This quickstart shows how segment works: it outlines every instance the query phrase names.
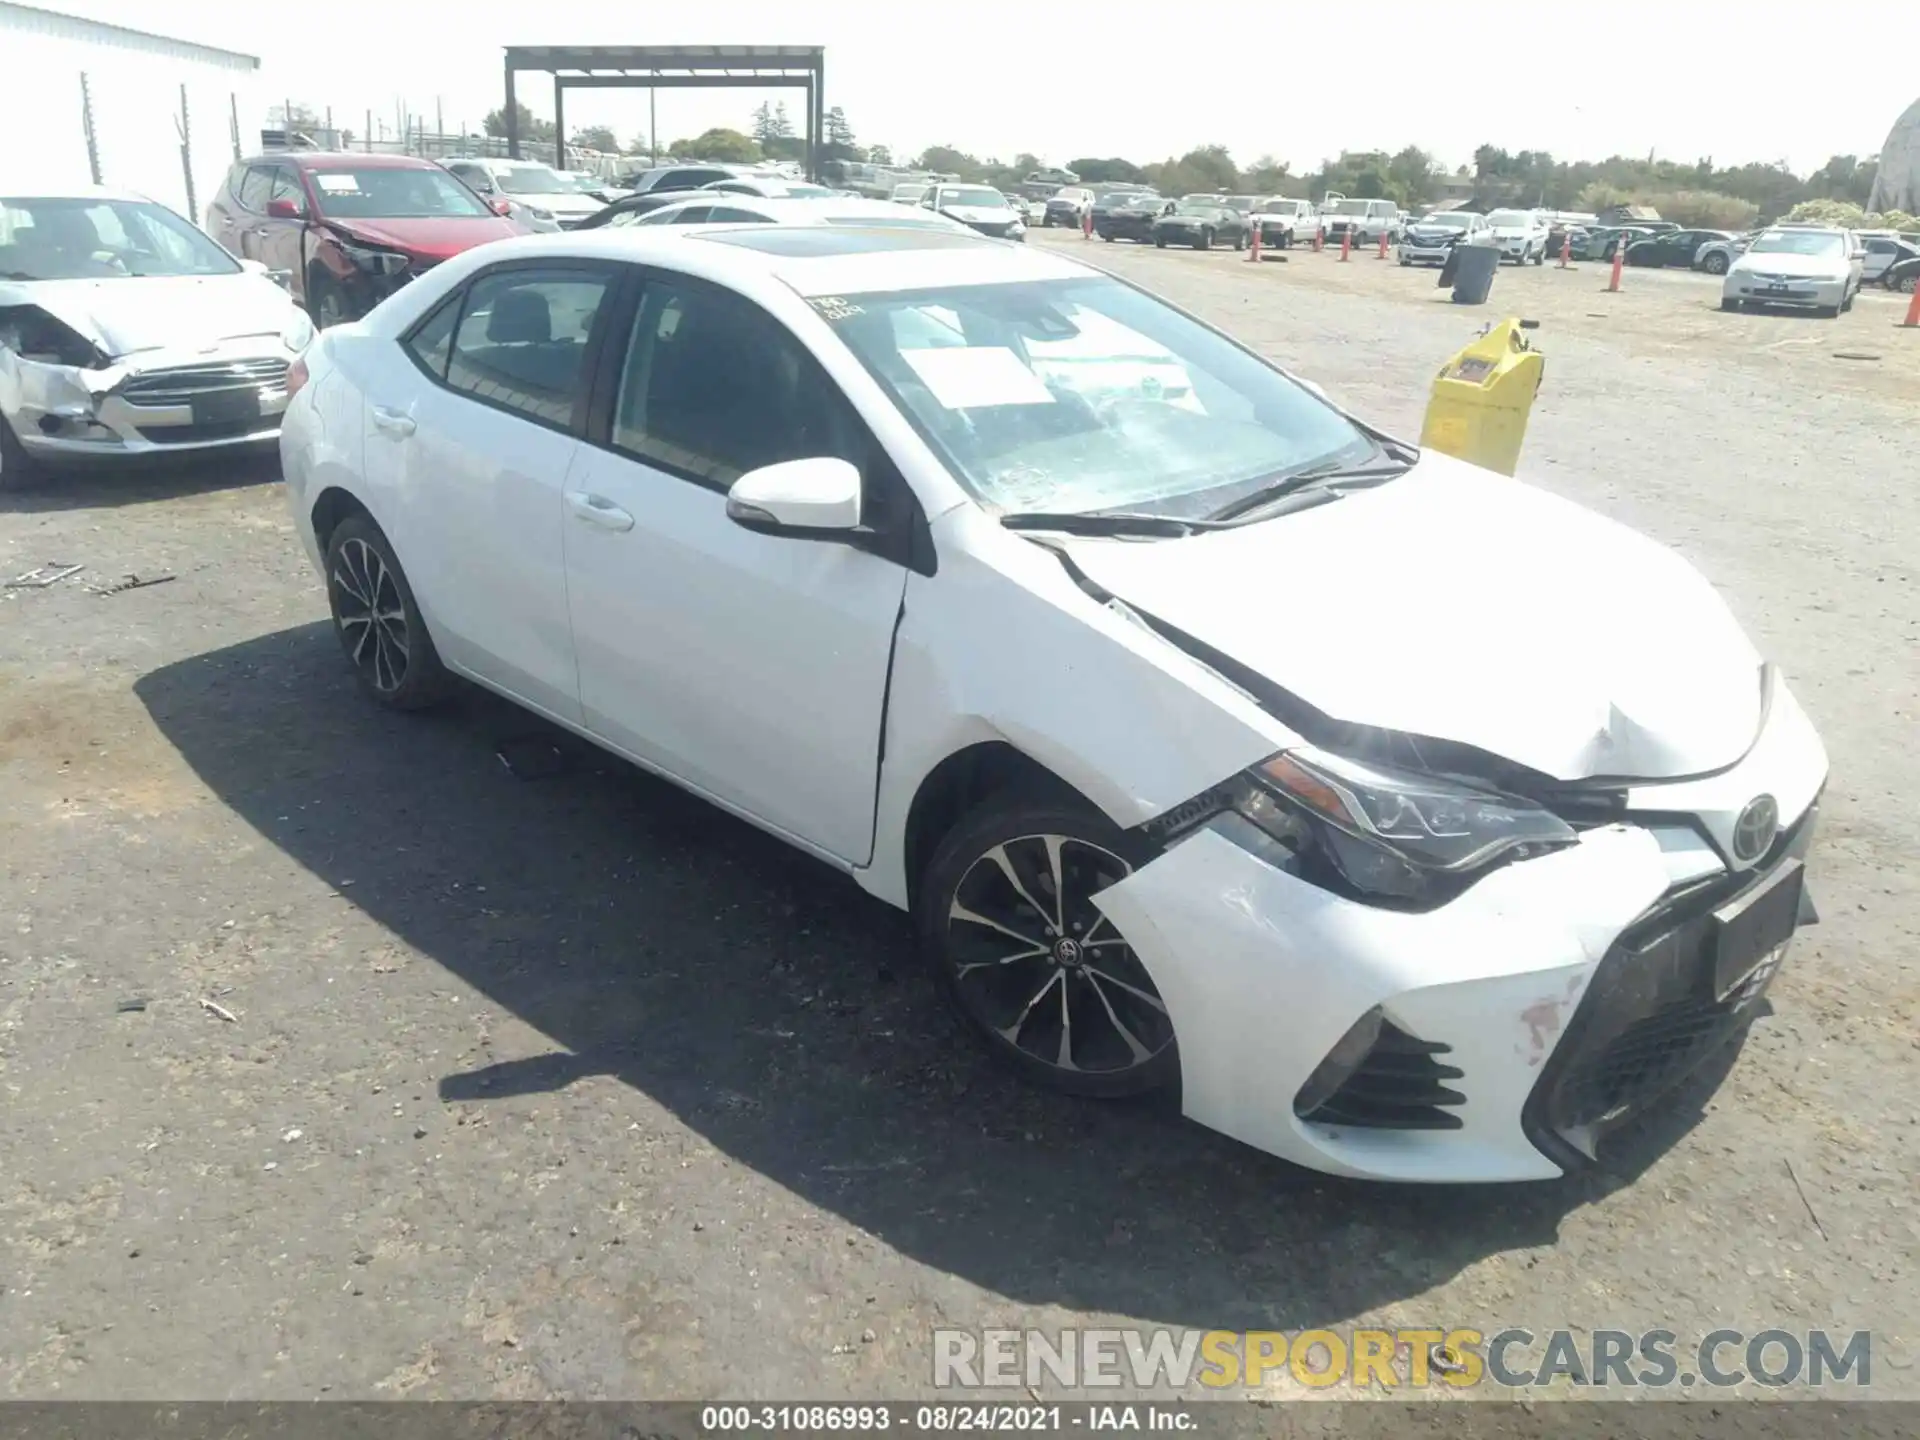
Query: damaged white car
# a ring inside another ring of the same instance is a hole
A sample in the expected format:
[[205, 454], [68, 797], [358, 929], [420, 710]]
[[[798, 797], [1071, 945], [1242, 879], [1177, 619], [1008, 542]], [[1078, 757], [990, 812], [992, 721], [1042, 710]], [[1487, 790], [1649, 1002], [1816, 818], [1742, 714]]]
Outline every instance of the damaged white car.
[[1306, 1166], [1358, 1177], [1430, 1182], [1546, 1179], [1595, 1156], [1608, 1130], [1651, 1108], [1755, 1017], [1795, 929], [1813, 918], [1802, 872], [1828, 762], [1807, 716], [1704, 578], [1665, 547], [1556, 496], [1389, 438], [1231, 339], [1130, 285], [1052, 253], [934, 232], [760, 225], [651, 233], [644, 227], [507, 241], [448, 261], [358, 322], [327, 331], [297, 366], [281, 451], [295, 523], [329, 593], [338, 638], [369, 695], [392, 708], [424, 706], [463, 675], [784, 838], [912, 914], [931, 966], [982, 1042], [1029, 1077], [1076, 1095], [1119, 1096], [1175, 1087], [1189, 1117]]
[[277, 441], [289, 367], [313, 337], [312, 324], [262, 267], [237, 260], [195, 227], [164, 207], [132, 194], [83, 187], [67, 193], [0, 194], [0, 488], [17, 489], [45, 479], [63, 462], [229, 447], [270, 447]]

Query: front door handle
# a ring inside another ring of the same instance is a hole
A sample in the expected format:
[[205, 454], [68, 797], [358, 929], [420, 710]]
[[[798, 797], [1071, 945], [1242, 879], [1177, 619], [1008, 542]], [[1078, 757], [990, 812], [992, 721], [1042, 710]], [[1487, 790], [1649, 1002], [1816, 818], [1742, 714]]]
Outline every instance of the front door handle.
[[376, 405], [371, 410], [373, 422], [377, 428], [397, 438], [404, 438], [412, 435], [416, 429], [416, 423], [409, 415], [392, 407]]
[[583, 492], [567, 492], [565, 499], [575, 517], [587, 523], [616, 532], [624, 532], [632, 529], [636, 521], [631, 514], [600, 495]]
[[267, 226], [259, 226], [254, 231], [255, 236], [261, 238], [269, 238], [272, 232]]

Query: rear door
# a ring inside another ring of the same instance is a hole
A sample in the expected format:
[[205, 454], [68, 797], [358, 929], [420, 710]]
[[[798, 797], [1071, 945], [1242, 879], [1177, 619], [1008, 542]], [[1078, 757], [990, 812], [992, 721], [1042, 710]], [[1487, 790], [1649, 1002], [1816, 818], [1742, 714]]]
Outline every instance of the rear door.
[[654, 272], [606, 351], [595, 425], [567, 488], [566, 562], [585, 725], [612, 745], [825, 854], [854, 865], [870, 859], [881, 727], [894, 632], [908, 573], [902, 561], [854, 544], [750, 532], [726, 517], [726, 490], [744, 471], [785, 460], [835, 455], [859, 465], [867, 483], [863, 522], [881, 540], [904, 537], [914, 507], [904, 482], [843, 395], [791, 331], [762, 307], [735, 292], [669, 273]]
[[561, 529], [564, 493], [585, 419], [592, 356], [601, 339], [618, 266], [554, 259], [503, 264], [481, 272], [379, 357], [381, 370], [362, 381], [368, 402], [365, 463], [375, 514], [397, 549], [442, 655], [455, 666], [549, 714], [578, 723], [579, 701]]

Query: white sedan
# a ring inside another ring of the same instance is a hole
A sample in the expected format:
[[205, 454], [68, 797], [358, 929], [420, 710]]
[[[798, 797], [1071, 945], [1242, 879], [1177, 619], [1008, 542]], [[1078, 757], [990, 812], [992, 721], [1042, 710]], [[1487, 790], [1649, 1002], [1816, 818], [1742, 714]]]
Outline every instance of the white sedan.
[[608, 226], [680, 227], [767, 224], [925, 230], [964, 235], [976, 233], [968, 226], [939, 214], [886, 202], [829, 195], [823, 198], [759, 198], [738, 194], [712, 196], [692, 195], [683, 200], [645, 212], [621, 212], [608, 221]]
[[[738, 225], [668, 234], [641, 227], [509, 240], [446, 261], [358, 322], [327, 331], [298, 368], [282, 449], [293, 520], [328, 593], [339, 641], [368, 696], [395, 710], [428, 706], [463, 676], [765, 828], [908, 912], [946, 993], [986, 1046], [1033, 1080], [1082, 1096], [1123, 1096], [1174, 1086], [1189, 1117], [1308, 1167], [1413, 1182], [1542, 1179], [1584, 1163], [1608, 1128], [1651, 1106], [1753, 1018], [1797, 926], [1812, 917], [1801, 876], [1827, 759], [1807, 716], [1704, 578], [1670, 550], [1554, 495], [1388, 438], [1238, 343], [1136, 288], [1048, 251], [929, 231]], [[1570, 578], [1572, 557], [1627, 587]]]
[[1831, 318], [1850, 308], [1862, 285], [1864, 252], [1853, 234], [1839, 229], [1784, 226], [1761, 233], [1725, 272], [1721, 308], [1727, 311], [1776, 306], [1812, 309]]

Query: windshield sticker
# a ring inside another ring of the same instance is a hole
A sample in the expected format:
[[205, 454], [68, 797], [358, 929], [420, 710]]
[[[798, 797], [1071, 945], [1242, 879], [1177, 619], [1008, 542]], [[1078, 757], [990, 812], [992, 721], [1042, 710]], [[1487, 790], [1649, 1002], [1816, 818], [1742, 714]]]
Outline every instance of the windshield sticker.
[[317, 173], [314, 178], [321, 190], [328, 193], [355, 193], [361, 189], [357, 176], [350, 174]]
[[862, 308], [840, 297], [813, 297], [807, 302], [824, 318], [830, 321], [841, 321], [864, 313]]
[[952, 411], [984, 407], [1056, 403], [1044, 381], [1026, 366], [1013, 350], [1003, 347], [943, 347], [903, 350], [902, 356], [942, 406]]

